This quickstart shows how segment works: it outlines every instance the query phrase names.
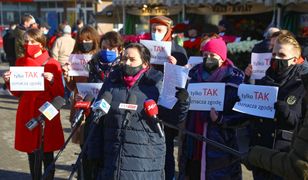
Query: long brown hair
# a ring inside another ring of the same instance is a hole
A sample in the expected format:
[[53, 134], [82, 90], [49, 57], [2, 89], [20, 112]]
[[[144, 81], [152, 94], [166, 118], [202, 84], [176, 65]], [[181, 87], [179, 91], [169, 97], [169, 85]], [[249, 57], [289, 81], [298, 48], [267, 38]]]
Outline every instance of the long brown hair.
[[100, 37], [97, 31], [91, 26], [87, 26], [89, 25], [85, 26], [78, 32], [76, 39], [76, 42], [74, 48], [73, 53], [80, 54], [82, 54], [78, 47], [78, 43], [82, 43], [85, 39], [87, 41], [92, 40], [93, 42], [93, 47], [89, 54], [94, 54], [98, 52], [99, 50], [99, 39]]
[[46, 38], [45, 36], [40, 29], [31, 29], [33, 28], [29, 29], [25, 32], [25, 35], [27, 35], [33, 39], [34, 40], [38, 42], [42, 45], [44, 51], [46, 48]]

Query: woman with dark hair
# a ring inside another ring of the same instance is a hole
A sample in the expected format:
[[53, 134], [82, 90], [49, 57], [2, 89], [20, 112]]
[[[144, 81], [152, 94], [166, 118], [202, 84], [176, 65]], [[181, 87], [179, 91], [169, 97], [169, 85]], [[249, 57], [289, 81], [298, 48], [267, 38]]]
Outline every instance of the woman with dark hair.
[[[16, 60], [16, 66], [44, 66], [44, 91], [11, 91], [13, 95], [19, 98], [19, 105], [17, 110], [16, 119], [15, 142], [15, 149], [19, 151], [26, 152], [28, 156], [31, 174], [33, 179], [36, 172], [34, 167], [36, 158], [38, 158], [38, 153], [36, 153], [40, 146], [40, 134], [41, 130], [39, 125], [31, 131], [24, 125], [30, 120], [39, 116], [40, 114], [39, 108], [47, 101], [51, 102], [56, 96], [64, 96], [64, 90], [61, 76], [62, 74], [60, 64], [54, 59], [49, 56], [46, 50], [46, 39], [42, 32], [38, 29], [30, 29], [26, 31], [24, 38], [24, 48], [25, 56]], [[64, 137], [60, 119], [60, 112], [51, 120], [45, 121], [44, 136], [44, 152], [43, 159], [45, 170], [49, 164], [53, 161], [54, 157], [53, 152], [60, 149], [64, 143]], [[3, 76], [5, 83], [10, 91], [10, 72], [8, 70]], [[53, 179], [55, 170], [53, 169], [47, 178], [49, 180]], [[41, 177], [41, 170], [39, 173]], [[40, 180], [40, 177], [36, 178]]]
[[[92, 58], [98, 53], [99, 49], [99, 35], [97, 31], [93, 27], [89, 26], [84, 26], [77, 34], [75, 46], [72, 54], [77, 54], [92, 55]], [[75, 102], [83, 100], [83, 98], [78, 92], [77, 83], [85, 83], [89, 81], [89, 77], [85, 76], [68, 76], [69, 67], [69, 63], [65, 64], [68, 66], [62, 66], [64, 73], [64, 78], [67, 86], [69, 90], [73, 92], [72, 104], [71, 108], [70, 117], [70, 122], [72, 123], [76, 110], [74, 107]], [[85, 128], [85, 117], [81, 123], [80, 127], [74, 135], [71, 142], [79, 144], [83, 146], [85, 136], [84, 132]], [[90, 179], [92, 173], [89, 167], [89, 162], [86, 157], [84, 157], [82, 162], [84, 178], [86, 179]], [[88, 65], [86, 63], [85, 68], [88, 68]], [[78, 174], [80, 176], [80, 170]], [[91, 59], [88, 63], [92, 61]]]
[[[145, 179], [161, 180], [165, 179], [164, 171], [165, 155], [165, 138], [160, 136], [153, 121], [144, 112], [144, 102], [148, 99], [158, 100], [163, 76], [161, 72], [156, 70], [150, 66], [150, 51], [144, 46], [135, 42], [126, 47], [119, 67], [114, 69], [105, 82], [100, 92], [99, 96], [109, 91], [112, 95], [111, 107], [108, 114], [102, 119], [103, 123], [101, 130], [103, 134], [101, 141], [103, 144], [103, 163], [99, 172], [98, 179], [144, 180]], [[137, 97], [135, 104], [139, 106], [136, 111], [131, 111], [130, 118], [127, 123], [124, 123], [126, 120], [125, 116], [126, 112], [124, 109], [119, 109], [119, 103], [127, 103], [128, 99], [133, 96]], [[177, 93], [178, 101], [174, 108], [177, 110], [175, 119], [184, 117], [188, 109], [188, 104], [187, 99], [180, 98]], [[166, 111], [160, 106], [159, 117], [163, 120], [166, 118]]]

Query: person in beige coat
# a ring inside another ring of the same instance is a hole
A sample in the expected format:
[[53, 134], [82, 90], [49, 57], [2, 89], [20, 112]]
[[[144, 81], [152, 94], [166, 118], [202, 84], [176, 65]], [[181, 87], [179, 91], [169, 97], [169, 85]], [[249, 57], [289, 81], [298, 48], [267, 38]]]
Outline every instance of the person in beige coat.
[[71, 27], [68, 25], [66, 25], [63, 30], [63, 35], [57, 39], [56, 40], [52, 49], [51, 50], [51, 56], [58, 61], [61, 65], [62, 66], [66, 63], [67, 63], [72, 52], [74, 48], [75, 42], [75, 38], [74, 40], [71, 36]]

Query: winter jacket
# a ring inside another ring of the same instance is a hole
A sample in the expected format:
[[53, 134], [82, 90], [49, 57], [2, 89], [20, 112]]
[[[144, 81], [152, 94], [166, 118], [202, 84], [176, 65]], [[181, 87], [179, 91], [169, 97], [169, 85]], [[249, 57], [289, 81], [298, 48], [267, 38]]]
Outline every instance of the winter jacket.
[[[25, 124], [30, 120], [37, 117], [41, 114], [38, 109], [47, 101], [51, 102], [56, 96], [64, 96], [64, 89], [61, 76], [62, 76], [62, 71], [59, 63], [55, 59], [50, 58], [44, 67], [44, 72], [49, 72], [53, 73], [54, 77], [53, 84], [45, 79], [44, 83], [45, 87], [45, 91], [10, 91], [13, 95], [19, 98], [19, 103], [16, 116], [15, 143], [15, 149], [24, 152], [31, 153], [39, 147], [40, 131], [40, 126], [35, 127], [32, 131], [26, 128]], [[64, 143], [64, 136], [63, 131], [60, 120], [60, 112], [51, 120], [45, 120], [44, 145], [44, 152], [49, 152], [57, 150], [61, 148]], [[41, 66], [49, 57], [48, 52], [44, 51], [42, 55], [34, 59], [27, 57], [19, 58], [16, 62], [16, 66]], [[10, 89], [9, 83], [7, 84]]]
[[7, 32], [3, 37], [3, 48], [7, 58], [15, 58], [13, 59], [17, 58], [15, 56], [15, 39], [13, 30], [7, 30]]
[[70, 56], [74, 48], [75, 43], [75, 39], [72, 38], [70, 34], [65, 34], [62, 36], [57, 38], [51, 50], [51, 53], [52, 57], [59, 61], [60, 64], [63, 65], [68, 62]]
[[[103, 161], [103, 165], [99, 173], [98, 179], [145, 180], [143, 179], [164, 180], [165, 178], [164, 173], [165, 151], [165, 139], [157, 133], [155, 124], [144, 112], [143, 104], [145, 100], [150, 99], [157, 101], [158, 99], [163, 77], [162, 73], [152, 68], [151, 68], [145, 72], [129, 90], [122, 79], [121, 69], [116, 70], [112, 72], [103, 86], [100, 93], [101, 94], [107, 91], [111, 92], [112, 96], [111, 107], [108, 114], [99, 120], [104, 122], [102, 130], [103, 134]], [[136, 111], [132, 112], [127, 125], [122, 125], [125, 118], [126, 111], [118, 108], [120, 103], [125, 103], [131, 94], [136, 95], [138, 108]], [[163, 121], [166, 114], [163, 110], [163, 108], [159, 108], [159, 116]], [[173, 114], [174, 118], [180, 117], [181, 112], [181, 108], [179, 108], [177, 114]], [[174, 106], [179, 106], [179, 103]]]
[[24, 26], [20, 25], [18, 25], [14, 30], [15, 44], [15, 48], [16, 58], [19, 58], [24, 57], [24, 35], [26, 31], [26, 28]]
[[[286, 179], [303, 180], [308, 180], [308, 114], [307, 113], [302, 123], [300, 123], [294, 134], [289, 152], [281, 152], [260, 146], [256, 146], [251, 149], [248, 155], [248, 164], [264, 169], [277, 175], [281, 176]], [[308, 93], [306, 93], [305, 99], [308, 99]], [[306, 109], [307, 112], [307, 106]]]
[[[207, 138], [235, 149], [238, 149], [237, 144], [235, 130], [230, 126], [236, 127], [240, 122], [240, 120], [243, 115], [232, 110], [233, 107], [237, 100], [237, 86], [242, 83], [244, 79], [244, 75], [242, 71], [233, 66], [232, 66], [222, 79], [222, 80], [218, 82], [226, 83], [224, 105], [224, 110], [219, 113], [217, 122], [212, 122], [210, 115], [210, 111], [197, 111], [189, 110], [186, 126], [186, 130], [203, 135], [206, 131], [206, 136]], [[237, 161], [235, 157], [230, 154], [210, 145], [206, 145], [206, 179], [241, 179], [241, 169], [239, 161]], [[180, 168], [180, 179], [184, 179], [185, 176], [189, 176], [192, 179], [200, 179], [200, 172], [202, 153], [202, 142], [190, 136], [186, 136], [183, 145], [183, 157], [181, 157]], [[190, 83], [199, 83], [204, 82], [197, 76], [203, 71], [203, 63], [190, 70], [190, 76], [191, 78]], [[204, 125], [207, 121], [207, 131], [204, 130]]]

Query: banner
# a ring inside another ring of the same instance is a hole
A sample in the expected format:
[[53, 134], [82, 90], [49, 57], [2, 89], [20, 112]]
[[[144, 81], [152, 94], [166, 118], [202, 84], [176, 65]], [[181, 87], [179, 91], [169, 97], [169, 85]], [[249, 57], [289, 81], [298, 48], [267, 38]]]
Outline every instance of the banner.
[[92, 59], [92, 55], [88, 54], [71, 54], [69, 58], [70, 65], [69, 76], [84, 76], [88, 77], [89, 75], [89, 73], [87, 69], [86, 68], [87, 63]]
[[10, 90], [13, 91], [44, 91], [44, 78], [42, 75], [44, 72], [44, 67], [36, 66], [32, 67], [30, 66], [24, 67], [26, 66], [20, 67], [16, 66], [14, 67], [10, 67], [11, 74], [10, 77]]
[[239, 87], [238, 91], [238, 95], [240, 99], [241, 100], [234, 105], [233, 110], [244, 113], [256, 116], [270, 118], [274, 118], [275, 112], [274, 104], [277, 100], [278, 92], [278, 87], [253, 85], [241, 84]]
[[188, 85], [188, 92], [190, 96], [191, 100], [189, 110], [210, 111], [212, 107], [217, 111], [223, 111], [225, 92], [225, 83], [192, 83]]
[[251, 56], [251, 62], [253, 71], [251, 77], [251, 79], [260, 79], [264, 77], [265, 75], [266, 70], [269, 68], [272, 55], [272, 53], [252, 53]]
[[85, 97], [85, 96], [89, 94], [90, 95], [91, 95], [95, 98], [97, 98], [98, 95], [103, 84], [104, 83], [77, 83], [77, 86], [78, 92], [84, 99]]
[[141, 43], [148, 48], [151, 54], [151, 64], [164, 64], [164, 62], [168, 62], [168, 56], [172, 55], [171, 54], [171, 42], [163, 41], [144, 40], [143, 40], [140, 40], [140, 44]]

